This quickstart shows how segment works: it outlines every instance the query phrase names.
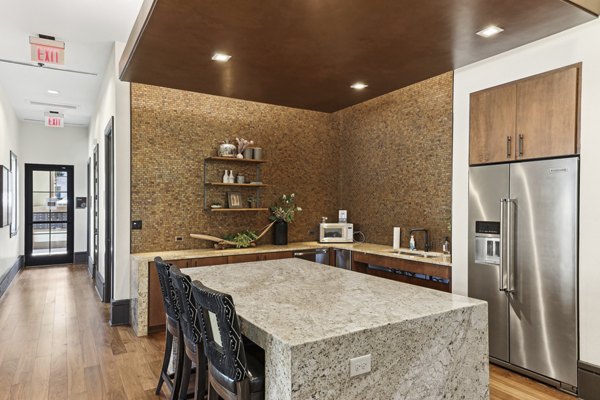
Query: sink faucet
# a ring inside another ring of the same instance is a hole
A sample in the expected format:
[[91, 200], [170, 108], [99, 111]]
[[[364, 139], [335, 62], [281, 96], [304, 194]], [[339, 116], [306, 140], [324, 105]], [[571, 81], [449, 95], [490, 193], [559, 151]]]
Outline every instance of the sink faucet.
[[427, 229], [423, 228], [414, 228], [410, 230], [409, 236], [412, 235], [417, 232], [423, 232], [424, 234], [424, 251], [427, 252], [431, 250], [431, 246], [429, 240], [429, 232]]

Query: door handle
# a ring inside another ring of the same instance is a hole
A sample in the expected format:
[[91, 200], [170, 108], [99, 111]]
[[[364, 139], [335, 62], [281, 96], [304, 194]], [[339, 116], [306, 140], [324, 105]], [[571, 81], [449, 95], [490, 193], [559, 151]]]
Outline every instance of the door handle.
[[292, 254], [294, 255], [292, 256], [296, 257], [307, 256], [313, 255], [317, 255], [319, 253], [313, 252], [296, 252]]
[[519, 157], [523, 157], [524, 139], [524, 135], [522, 134], [519, 135], [518, 148], [518, 153]]
[[510, 159], [512, 154], [511, 155], [512, 147], [512, 136], [507, 136], [507, 159]]
[[506, 260], [505, 253], [506, 218], [506, 199], [501, 199], [500, 202], [500, 249], [499, 272], [499, 291], [506, 291], [505, 276], [505, 268], [504, 268]]
[[515, 200], [510, 198], [506, 200], [507, 210], [506, 214], [507, 218], [506, 241], [507, 245], [506, 260], [507, 286], [506, 293], [515, 293], [514, 249], [514, 228], [515, 216], [514, 214]]

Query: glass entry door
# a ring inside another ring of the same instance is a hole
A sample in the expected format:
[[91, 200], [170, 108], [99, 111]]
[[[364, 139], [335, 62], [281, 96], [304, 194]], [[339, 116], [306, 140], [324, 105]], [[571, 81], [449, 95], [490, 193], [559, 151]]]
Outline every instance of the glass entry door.
[[73, 166], [26, 164], [25, 187], [25, 214], [26, 226], [25, 251], [26, 265], [40, 265], [73, 263], [73, 230], [74, 226], [73, 185]]

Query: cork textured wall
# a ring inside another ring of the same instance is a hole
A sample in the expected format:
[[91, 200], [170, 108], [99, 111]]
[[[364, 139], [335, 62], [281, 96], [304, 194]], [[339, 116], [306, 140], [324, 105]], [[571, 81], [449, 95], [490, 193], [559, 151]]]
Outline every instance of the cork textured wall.
[[[203, 210], [203, 159], [215, 155], [218, 144], [225, 139], [240, 137], [256, 140], [268, 161], [262, 169], [262, 182], [274, 185], [262, 191], [262, 206], [269, 206], [280, 194], [295, 192], [303, 211], [290, 227], [289, 241], [316, 240], [321, 215], [336, 221], [338, 208], [347, 208], [351, 220], [365, 233], [368, 243], [391, 244], [393, 226], [402, 226], [403, 245], [408, 247], [408, 228], [425, 227], [432, 232], [434, 249], [439, 250], [444, 236], [451, 236], [452, 98], [453, 74], [448, 73], [332, 114], [327, 114], [132, 83], [132, 177], [132, 219], [143, 221], [143, 230], [132, 230], [132, 253], [210, 247], [211, 243], [189, 238], [189, 233], [203, 233], [220, 236], [246, 229], [258, 230], [268, 223], [268, 213], [236, 213], [218, 214]], [[253, 178], [254, 168], [214, 163], [207, 170], [208, 181], [218, 181], [226, 168]], [[225, 201], [226, 189], [210, 188], [207, 201]], [[241, 189], [244, 199], [255, 192], [248, 189]], [[417, 237], [418, 246], [422, 249], [422, 238]], [[175, 236], [182, 236], [184, 241], [175, 241]]]
[[[132, 83], [131, 103], [132, 139], [131, 202], [132, 220], [143, 220], [143, 230], [132, 230], [131, 253], [210, 247], [212, 243], [190, 238], [189, 233], [203, 233], [221, 237], [244, 229], [258, 230], [269, 222], [267, 212], [235, 213], [218, 214], [203, 210], [203, 158], [216, 155], [218, 144], [225, 139], [233, 140], [237, 137], [252, 139], [263, 149], [263, 158], [269, 161], [262, 167], [262, 182], [274, 185], [262, 191], [262, 206], [270, 206], [281, 194], [294, 192], [303, 211], [289, 229], [289, 241], [315, 240], [321, 216], [334, 217], [337, 213], [339, 198], [339, 129], [334, 115], [251, 102]], [[254, 178], [255, 168], [232, 163], [214, 163], [207, 170], [208, 180], [220, 182], [225, 169], [233, 169], [234, 173], [243, 172], [249, 178]], [[218, 201], [224, 203], [227, 189], [210, 189], [208, 196], [209, 202]], [[254, 191], [250, 189], [238, 189], [245, 201]], [[175, 236], [182, 236], [184, 241], [175, 241]], [[269, 242], [272, 236], [267, 236], [264, 241]]]
[[[336, 113], [339, 120], [343, 145], [341, 151], [340, 206], [349, 210], [349, 218], [365, 233], [367, 242], [392, 245], [393, 226], [402, 227], [402, 242], [404, 247], [408, 247], [408, 232], [410, 228], [421, 227], [430, 229], [434, 250], [440, 250], [445, 236], [451, 236], [452, 127], [453, 72], [450, 72], [340, 111]], [[423, 237], [419, 233], [416, 237], [418, 249], [423, 249]]]

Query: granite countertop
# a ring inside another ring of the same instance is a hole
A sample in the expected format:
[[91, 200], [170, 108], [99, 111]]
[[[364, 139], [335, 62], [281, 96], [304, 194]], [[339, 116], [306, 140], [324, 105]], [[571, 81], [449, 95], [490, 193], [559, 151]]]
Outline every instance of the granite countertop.
[[159, 256], [166, 260], [185, 259], [213, 257], [261, 253], [289, 251], [298, 251], [319, 248], [325, 248], [346, 249], [358, 252], [402, 259], [451, 267], [452, 266], [450, 257], [437, 253], [430, 252], [430, 254], [435, 254], [435, 257], [421, 257], [395, 253], [391, 246], [367, 243], [320, 243], [315, 241], [313, 242], [297, 242], [286, 245], [260, 245], [256, 247], [237, 249], [234, 248], [222, 250], [214, 249], [197, 249], [187, 250], [165, 251], [132, 254], [131, 257], [136, 262], [148, 262]]
[[[326, 266], [295, 258], [280, 260], [185, 269], [186, 274], [211, 288], [229, 293], [235, 300], [238, 313], [242, 321], [257, 331], [252, 335], [261, 341], [266, 340], [262, 335], [272, 336], [291, 346], [321, 340], [377, 327], [444, 313], [455, 310], [481, 305], [485, 302], [447, 293]], [[282, 315], [290, 316], [282, 319]]]

